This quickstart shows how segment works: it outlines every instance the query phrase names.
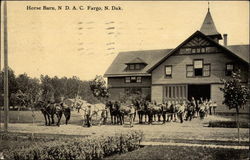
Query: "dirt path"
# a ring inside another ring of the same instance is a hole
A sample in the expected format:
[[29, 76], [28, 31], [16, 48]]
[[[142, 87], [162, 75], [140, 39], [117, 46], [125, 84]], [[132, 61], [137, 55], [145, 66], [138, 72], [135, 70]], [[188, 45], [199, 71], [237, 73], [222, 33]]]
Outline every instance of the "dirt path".
[[[89, 135], [87, 136], [96, 135], [109, 135], [122, 132], [129, 130], [141, 130], [145, 133], [144, 142], [151, 141], [165, 142], [174, 139], [199, 140], [227, 141], [233, 141], [237, 142], [237, 128], [215, 128], [207, 127], [210, 120], [228, 120], [220, 117], [212, 116], [208, 116], [205, 120], [195, 119], [191, 121], [186, 121], [182, 124], [179, 122], [170, 122], [163, 124], [156, 122], [152, 125], [145, 124], [143, 125], [135, 124], [133, 128], [130, 128], [127, 124], [123, 126], [118, 125], [94, 126], [90, 128], [83, 127], [80, 125], [73, 124], [65, 125], [61, 125], [60, 127], [54, 126], [46, 126], [42, 123], [35, 123], [34, 125], [31, 123], [9, 123], [9, 132], [35, 133], [54, 134], [79, 135]], [[249, 129], [240, 129], [241, 141], [249, 142]]]

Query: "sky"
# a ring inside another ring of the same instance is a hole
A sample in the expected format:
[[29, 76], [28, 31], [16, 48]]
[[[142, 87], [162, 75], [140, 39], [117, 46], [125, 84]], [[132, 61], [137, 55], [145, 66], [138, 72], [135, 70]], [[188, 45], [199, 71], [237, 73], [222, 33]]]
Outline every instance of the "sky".
[[[41, 74], [45, 75], [62, 77], [64, 76], [69, 77], [76, 76], [83, 80], [88, 80], [92, 79], [97, 75], [103, 75], [119, 52], [124, 51], [175, 48], [197, 30], [199, 30], [206, 15], [208, 6], [207, 1], [191, 1], [187, 2], [169, 1], [114, 1], [106, 2], [98, 1], [92, 2], [88, 1], [82, 2], [62, 2], [58, 1], [46, 2], [12, 2], [8, 1], [8, 42], [9, 66], [14, 70], [16, 75], [26, 73], [30, 76], [39, 78]], [[210, 4], [210, 11], [218, 31], [222, 34], [228, 33], [228, 45], [241, 44], [249, 44], [249, 1], [212, 1]], [[88, 6], [94, 7], [115, 6], [120, 6], [122, 10], [97, 11], [91, 10], [26, 10], [27, 6], [38, 7], [48, 6], [49, 7], [65, 6], [66, 5], [71, 7]], [[1, 36], [1, 44], [3, 41], [3, 36]], [[1, 53], [3, 56], [3, 48], [1, 48]]]

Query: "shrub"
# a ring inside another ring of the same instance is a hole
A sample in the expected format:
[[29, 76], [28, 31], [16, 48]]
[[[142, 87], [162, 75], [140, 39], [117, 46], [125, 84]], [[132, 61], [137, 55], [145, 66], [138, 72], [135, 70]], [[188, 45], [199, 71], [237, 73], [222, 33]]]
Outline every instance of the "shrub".
[[70, 139], [66, 139], [63, 141], [59, 141], [57, 140], [50, 142], [39, 143], [38, 145], [33, 145], [26, 148], [21, 148], [12, 150], [4, 153], [4, 157], [7, 159], [17, 159], [15, 160], [24, 159], [52, 159], [50, 160], [57, 159], [83, 159], [87, 160], [98, 159], [118, 153], [123, 153], [134, 150], [138, 148], [143, 137], [143, 133], [140, 131], [131, 131], [127, 133], [116, 134], [112, 136], [100, 137], [75, 138]]
[[[234, 121], [210, 121], [209, 124], [208, 128], [209, 127], [214, 127], [229, 128], [237, 128], [237, 123]], [[240, 122], [240, 128], [250, 128], [249, 124], [246, 122]]]

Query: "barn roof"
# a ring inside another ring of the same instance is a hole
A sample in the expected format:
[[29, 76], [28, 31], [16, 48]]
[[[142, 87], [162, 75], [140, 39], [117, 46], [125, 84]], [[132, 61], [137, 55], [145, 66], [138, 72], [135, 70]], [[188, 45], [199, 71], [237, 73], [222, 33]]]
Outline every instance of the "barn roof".
[[[143, 76], [151, 75], [146, 71], [168, 54], [172, 49], [162, 49], [160, 50], [146, 50], [136, 51], [120, 52], [114, 60], [107, 70], [104, 75], [106, 77], [118, 76], [131, 75], [139, 75]], [[127, 65], [125, 64], [132, 61], [138, 57], [145, 62], [146, 66], [140, 70], [136, 70], [132, 71], [126, 70]]]
[[250, 45], [244, 44], [246, 45], [230, 45], [225, 47], [228, 49], [232, 52], [237, 55], [242, 59], [249, 63], [250, 61], [249, 62], [250, 55], [249, 57], [250, 51]]

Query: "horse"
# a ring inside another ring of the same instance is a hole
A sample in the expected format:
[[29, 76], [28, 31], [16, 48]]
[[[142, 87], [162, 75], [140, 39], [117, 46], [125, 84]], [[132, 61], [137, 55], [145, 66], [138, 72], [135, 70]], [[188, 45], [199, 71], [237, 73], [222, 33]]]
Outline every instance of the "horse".
[[137, 113], [139, 118], [139, 124], [142, 124], [143, 122], [143, 116], [145, 116], [145, 124], [147, 120], [148, 111], [146, 101], [141, 101], [143, 102], [140, 102], [135, 105], [137, 109]]
[[115, 102], [108, 101], [106, 104], [106, 105], [110, 112], [111, 122], [111, 124], [118, 124], [119, 115], [118, 117], [119, 110], [119, 106], [120, 107], [117, 101]]
[[64, 114], [66, 119], [66, 123], [67, 125], [70, 118], [70, 111], [68, 111], [68, 108], [64, 107], [62, 103], [54, 103], [42, 101], [38, 101], [35, 105], [36, 107], [40, 108], [41, 111], [44, 116], [45, 120], [45, 125], [51, 126], [50, 125], [55, 123], [54, 120], [54, 116], [56, 115], [58, 120], [57, 122], [57, 126], [60, 126], [60, 122], [63, 112]]
[[133, 127], [133, 125], [136, 113], [136, 108], [134, 104], [128, 105], [124, 104], [123, 103], [120, 107], [118, 115], [119, 115], [120, 120], [120, 124], [123, 125], [125, 121], [125, 116], [129, 116], [130, 126], [131, 127]]
[[148, 119], [148, 123], [151, 124], [152, 124], [153, 120], [153, 118], [156, 114], [158, 115], [162, 115], [162, 107], [160, 105], [156, 105], [156, 104], [150, 102], [146, 102], [147, 109]]

